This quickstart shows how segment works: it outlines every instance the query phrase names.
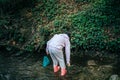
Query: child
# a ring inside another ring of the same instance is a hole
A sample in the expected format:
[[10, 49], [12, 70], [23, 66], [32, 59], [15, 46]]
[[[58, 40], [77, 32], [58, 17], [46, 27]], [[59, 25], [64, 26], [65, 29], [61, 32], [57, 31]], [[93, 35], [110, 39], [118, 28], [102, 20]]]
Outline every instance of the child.
[[[67, 65], [70, 66], [70, 45], [69, 34], [55, 34], [47, 43], [46, 52], [48, 55], [49, 53], [52, 59], [53, 63], [53, 65], [54, 73], [58, 72], [61, 67], [61, 75], [61, 76], [65, 76], [65, 75], [67, 72], [65, 63], [64, 59], [63, 50], [64, 46], [65, 48], [66, 57]], [[60, 66], [60, 67], [58, 66], [59, 64]]]

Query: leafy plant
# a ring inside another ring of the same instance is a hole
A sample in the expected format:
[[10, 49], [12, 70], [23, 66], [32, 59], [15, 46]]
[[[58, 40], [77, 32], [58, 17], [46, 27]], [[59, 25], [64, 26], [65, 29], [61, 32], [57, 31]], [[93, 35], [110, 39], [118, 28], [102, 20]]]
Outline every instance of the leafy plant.
[[75, 0], [76, 3], [85, 2], [93, 2], [95, 0]]
[[35, 11], [40, 11], [41, 14], [44, 14], [42, 15], [48, 19], [48, 21], [53, 19], [57, 13], [58, 3], [57, 5], [58, 0], [41, 0], [39, 1], [40, 0], [36, 1], [40, 3], [36, 6], [37, 7], [32, 10]]

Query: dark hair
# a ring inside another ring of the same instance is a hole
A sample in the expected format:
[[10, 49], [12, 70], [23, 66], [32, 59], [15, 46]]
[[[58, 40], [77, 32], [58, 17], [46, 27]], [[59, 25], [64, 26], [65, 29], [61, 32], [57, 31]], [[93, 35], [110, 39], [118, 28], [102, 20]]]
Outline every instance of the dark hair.
[[69, 32], [65, 32], [65, 34], [66, 34], [70, 37], [71, 37], [71, 33]]

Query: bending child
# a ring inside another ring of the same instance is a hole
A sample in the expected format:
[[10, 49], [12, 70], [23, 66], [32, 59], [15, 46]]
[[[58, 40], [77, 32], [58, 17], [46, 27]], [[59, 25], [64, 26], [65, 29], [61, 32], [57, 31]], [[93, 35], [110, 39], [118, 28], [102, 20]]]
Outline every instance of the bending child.
[[63, 48], [65, 48], [65, 52], [66, 56], [67, 65], [70, 66], [70, 41], [69, 36], [70, 38], [69, 34], [55, 34], [47, 43], [46, 52], [48, 55], [49, 53], [51, 57], [53, 62], [53, 67], [54, 73], [58, 72], [60, 69], [61, 67], [61, 76], [65, 76], [67, 72], [65, 62], [63, 51]]

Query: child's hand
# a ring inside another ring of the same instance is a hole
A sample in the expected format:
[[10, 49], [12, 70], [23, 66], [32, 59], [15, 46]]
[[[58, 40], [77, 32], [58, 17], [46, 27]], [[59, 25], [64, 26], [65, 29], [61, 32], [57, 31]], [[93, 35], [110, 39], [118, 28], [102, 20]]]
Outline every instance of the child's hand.
[[69, 68], [71, 66], [69, 62], [67, 65]]

